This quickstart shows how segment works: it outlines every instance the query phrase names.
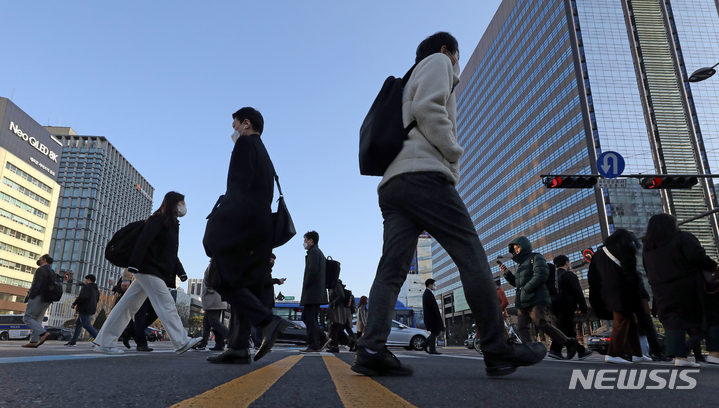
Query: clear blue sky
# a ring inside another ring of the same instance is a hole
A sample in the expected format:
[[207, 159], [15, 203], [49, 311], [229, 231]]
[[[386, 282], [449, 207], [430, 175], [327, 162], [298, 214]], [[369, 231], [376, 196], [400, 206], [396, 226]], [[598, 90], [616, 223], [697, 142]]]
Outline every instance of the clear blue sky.
[[380, 178], [360, 176], [357, 162], [359, 126], [386, 76], [403, 75], [413, 62], [418, 42], [436, 31], [450, 31], [460, 42], [462, 68], [475, 48], [501, 1], [497, 0], [435, 1], [223, 1], [29, 2], [0, 0], [0, 96], [11, 97], [14, 103], [43, 125], [70, 126], [79, 134], [105, 136], [155, 188], [155, 210], [168, 190], [185, 193], [189, 214], [181, 222], [179, 255], [190, 278], [200, 278], [208, 262], [201, 244], [207, 214], [224, 190], [232, 144], [231, 114], [242, 106], [254, 106], [265, 118], [264, 140], [275, 165], [299, 235], [274, 252], [278, 257], [273, 276], [289, 279], [279, 290], [299, 297], [304, 267], [303, 232], [314, 229], [320, 233], [320, 249], [342, 263], [342, 278], [355, 295], [368, 294], [382, 249], [382, 219], [377, 203], [376, 187]]

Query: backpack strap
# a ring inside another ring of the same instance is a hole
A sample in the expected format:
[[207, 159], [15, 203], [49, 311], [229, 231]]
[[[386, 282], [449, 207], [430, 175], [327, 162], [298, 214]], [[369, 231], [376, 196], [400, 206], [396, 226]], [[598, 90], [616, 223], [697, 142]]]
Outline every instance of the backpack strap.
[[[416, 63], [415, 63], [402, 78], [403, 87], [406, 85], [412, 74], [417, 65]], [[405, 128], [406, 132], [408, 132], [418, 125], [416, 120], [414, 120]]]
[[278, 188], [279, 193], [280, 197], [283, 197], [283, 195], [279, 181], [279, 177], [276, 173], [275, 175], [275, 181]]
[[621, 267], [621, 262], [605, 247], [607, 246], [603, 246], [602, 248], [606, 255], [616, 264], [620, 267]]

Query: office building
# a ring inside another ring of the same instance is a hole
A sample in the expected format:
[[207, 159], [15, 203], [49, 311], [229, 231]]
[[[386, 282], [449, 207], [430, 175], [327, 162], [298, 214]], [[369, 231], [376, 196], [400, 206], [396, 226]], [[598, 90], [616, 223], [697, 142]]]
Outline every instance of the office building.
[[43, 254], [50, 252], [53, 226], [60, 188], [56, 180], [59, 169], [59, 155], [62, 143], [9, 99], [0, 97], [0, 286], [0, 314], [24, 314], [26, 294], [32, 283], [34, 273], [37, 268], [36, 261]]
[[202, 296], [203, 290], [203, 279], [189, 279], [188, 282], [188, 294], [192, 296]]
[[[708, 174], [719, 165], [719, 109], [716, 105], [719, 78], [691, 85], [686, 72], [712, 64], [719, 53], [719, 43], [708, 39], [719, 32], [719, 15], [714, 0], [683, 2], [664, 0], [504, 0], [464, 68], [456, 90], [458, 110], [458, 139], [465, 150], [457, 189], [466, 204], [487, 253], [494, 275], [501, 275], [495, 259], [508, 253], [507, 242], [520, 235], [529, 237], [535, 251], [543, 253], [548, 260], [563, 253], [574, 262], [581, 260], [580, 250], [596, 247], [617, 228], [627, 228], [642, 237], [649, 217], [660, 212], [673, 213], [680, 221], [717, 207], [712, 179], [703, 179], [690, 190], [643, 190], [635, 179], [627, 179], [627, 188], [548, 189], [541, 183], [540, 174], [598, 174], [597, 156], [604, 151], [616, 151], [626, 159], [625, 174]], [[461, 322], [468, 313], [457, 268], [442, 247], [433, 243], [433, 270], [441, 291], [447, 317]], [[717, 258], [717, 218], [705, 217], [681, 227], [697, 236], [711, 257]], [[575, 271], [586, 289], [586, 265]], [[512, 304], [516, 290], [505, 283], [504, 289]], [[511, 270], [513, 262], [504, 260]]]
[[66, 293], [61, 301], [52, 305], [50, 316], [50, 325], [59, 325], [72, 318], [74, 311], [69, 307], [80, 289], [79, 285], [87, 274], [95, 274], [101, 295], [99, 308], [109, 309], [112, 305], [110, 278], [116, 282], [121, 278], [122, 269], [109, 263], [104, 256], [105, 246], [115, 232], [131, 222], [148, 218], [152, 211], [154, 188], [106, 138], [101, 136], [83, 136], [66, 127], [46, 127], [62, 145], [62, 153], [58, 175], [58, 183], [62, 186], [52, 238], [51, 253], [55, 260], [54, 267], [59, 274], [71, 273], [71, 279], [66, 288]]

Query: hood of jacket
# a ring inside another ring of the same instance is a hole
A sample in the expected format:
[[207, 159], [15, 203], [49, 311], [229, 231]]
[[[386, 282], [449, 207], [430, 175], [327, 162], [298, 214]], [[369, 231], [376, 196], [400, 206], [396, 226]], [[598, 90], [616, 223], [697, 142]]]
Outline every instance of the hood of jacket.
[[531, 243], [527, 237], [523, 236], [519, 236], [511, 241], [508, 245], [508, 249], [510, 253], [513, 253], [513, 246], [518, 244], [521, 248], [520, 253], [513, 256], [512, 259], [515, 263], [519, 264], [527, 260], [532, 252], [532, 247]]

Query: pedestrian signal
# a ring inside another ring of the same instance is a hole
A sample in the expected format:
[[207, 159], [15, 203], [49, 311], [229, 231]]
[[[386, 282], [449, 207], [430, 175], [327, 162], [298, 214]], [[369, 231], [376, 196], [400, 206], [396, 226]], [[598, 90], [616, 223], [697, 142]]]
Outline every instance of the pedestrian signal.
[[640, 181], [641, 187], [645, 189], [689, 189], [698, 183], [697, 177], [686, 176], [682, 177], [678, 176], [658, 176], [656, 177], [646, 177]]
[[562, 177], [558, 176], [548, 176], [543, 181], [547, 188], [593, 188], [597, 183], [597, 176], [566, 176]]

